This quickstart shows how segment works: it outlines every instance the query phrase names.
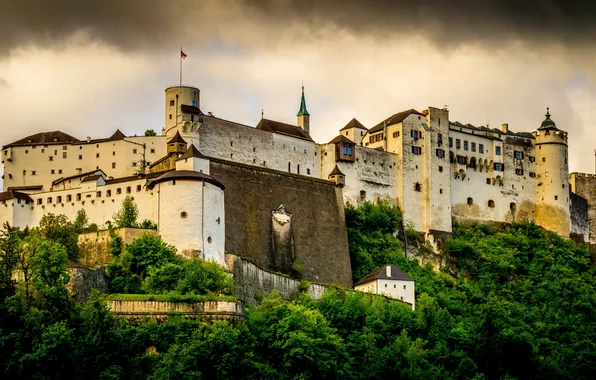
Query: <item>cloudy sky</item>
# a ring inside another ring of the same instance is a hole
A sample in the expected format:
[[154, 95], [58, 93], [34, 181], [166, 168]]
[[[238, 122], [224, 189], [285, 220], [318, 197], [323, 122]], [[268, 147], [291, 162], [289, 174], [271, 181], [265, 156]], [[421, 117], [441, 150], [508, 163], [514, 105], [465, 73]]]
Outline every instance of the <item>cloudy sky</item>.
[[558, 126], [570, 133], [570, 170], [594, 173], [594, 149], [596, 145], [596, 10], [596, 6], [577, 4], [571, 1], [376, 0], [151, 0], [104, 0], [100, 1], [58, 0], [0, 0], [0, 116], [2, 145], [32, 133], [59, 129], [80, 138], [108, 136], [119, 127], [127, 135], [142, 134], [148, 127], [160, 131], [163, 125], [164, 89], [179, 82], [179, 46], [186, 52], [183, 82], [201, 88], [201, 109], [216, 116], [254, 126], [259, 121], [262, 108], [267, 118], [294, 123], [299, 104], [300, 87], [304, 82], [311, 119], [311, 133], [318, 142], [328, 141], [354, 116], [369, 128], [393, 113], [412, 108], [449, 106], [451, 120], [495, 127], [507, 122], [513, 131], [532, 131], [542, 123], [547, 103]]

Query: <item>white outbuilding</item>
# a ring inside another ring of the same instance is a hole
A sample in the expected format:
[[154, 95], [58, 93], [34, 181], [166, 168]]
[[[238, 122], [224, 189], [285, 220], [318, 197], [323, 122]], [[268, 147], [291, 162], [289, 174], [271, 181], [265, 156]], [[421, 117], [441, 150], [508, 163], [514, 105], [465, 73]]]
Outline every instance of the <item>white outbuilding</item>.
[[415, 281], [396, 265], [387, 265], [378, 268], [371, 272], [360, 281], [354, 285], [354, 289], [360, 291], [384, 295], [393, 298], [401, 300], [406, 303], [411, 305], [413, 310], [415, 309]]

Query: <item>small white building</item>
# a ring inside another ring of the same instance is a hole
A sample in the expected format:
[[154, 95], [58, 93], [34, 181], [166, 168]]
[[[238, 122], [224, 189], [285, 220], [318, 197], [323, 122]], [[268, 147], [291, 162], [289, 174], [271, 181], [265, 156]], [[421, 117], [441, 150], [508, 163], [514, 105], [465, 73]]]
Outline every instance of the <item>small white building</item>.
[[403, 271], [395, 265], [388, 265], [383, 267], [378, 268], [366, 276], [360, 281], [354, 285], [354, 289], [360, 291], [384, 295], [393, 298], [401, 300], [406, 303], [411, 305], [413, 310], [415, 310], [415, 281]]

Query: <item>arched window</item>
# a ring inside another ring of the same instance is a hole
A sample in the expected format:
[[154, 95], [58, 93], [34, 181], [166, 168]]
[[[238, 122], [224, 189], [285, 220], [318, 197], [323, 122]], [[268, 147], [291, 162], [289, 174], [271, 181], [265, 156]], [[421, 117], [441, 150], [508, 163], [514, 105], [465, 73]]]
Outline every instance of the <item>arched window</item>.
[[473, 204], [473, 199], [470, 197], [468, 197], [467, 200], [467, 204], [470, 206], [474, 205]]
[[495, 202], [493, 200], [489, 200], [488, 203], [488, 207], [493, 208], [495, 207]]
[[476, 159], [477, 158], [473, 157], [470, 159], [469, 166], [470, 167], [474, 169], [476, 169], [477, 164]]

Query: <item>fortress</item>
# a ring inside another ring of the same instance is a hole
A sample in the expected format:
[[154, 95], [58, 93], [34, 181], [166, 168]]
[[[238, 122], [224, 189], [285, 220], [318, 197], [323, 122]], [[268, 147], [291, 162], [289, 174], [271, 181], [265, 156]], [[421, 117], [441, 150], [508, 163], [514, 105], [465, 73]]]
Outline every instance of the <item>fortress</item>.
[[105, 139], [81, 139], [57, 131], [37, 133], [2, 147], [5, 192], [0, 193], [0, 222], [22, 227], [37, 225], [45, 213], [64, 214], [72, 220], [79, 209], [85, 209], [91, 222], [103, 226], [114, 215], [127, 195], [133, 196], [140, 212], [139, 219], [156, 222], [159, 234], [184, 256], [214, 259], [225, 265], [224, 252], [233, 252], [264, 268], [285, 271], [300, 267], [308, 280], [352, 286], [344, 208], [346, 202], [357, 206], [368, 200], [387, 198], [403, 210], [404, 220], [434, 243], [451, 233], [453, 219], [469, 222], [508, 222], [528, 220], [565, 237], [596, 243], [596, 214], [592, 192], [596, 190], [596, 176], [569, 172], [567, 133], [557, 127], [548, 110], [544, 119], [533, 132], [512, 132], [506, 123], [498, 130], [450, 121], [448, 110], [433, 107], [420, 111], [412, 109], [396, 113], [369, 128], [352, 118], [329, 143], [317, 144], [310, 136], [310, 119], [303, 88], [296, 126], [262, 118], [254, 128], [201, 112], [199, 88], [178, 85], [165, 90], [165, 124], [159, 136], [126, 136], [120, 131]]

